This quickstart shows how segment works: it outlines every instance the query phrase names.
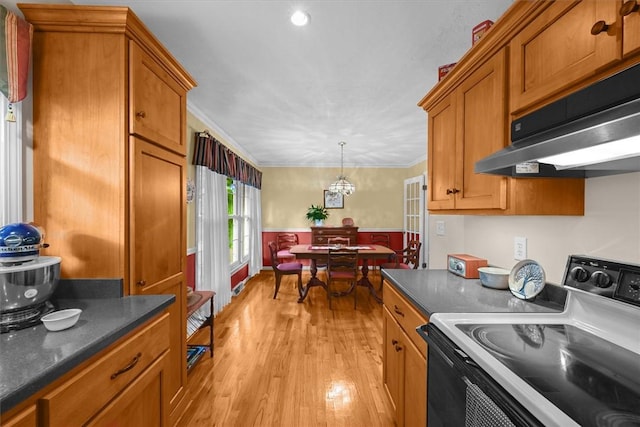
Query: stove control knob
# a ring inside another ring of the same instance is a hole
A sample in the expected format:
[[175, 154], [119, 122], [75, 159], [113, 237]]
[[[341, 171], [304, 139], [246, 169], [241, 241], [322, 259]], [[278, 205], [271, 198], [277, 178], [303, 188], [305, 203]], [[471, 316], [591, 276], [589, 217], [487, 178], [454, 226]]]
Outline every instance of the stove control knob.
[[601, 288], [605, 288], [609, 287], [612, 283], [611, 277], [606, 273], [602, 271], [597, 271], [592, 274], [593, 281], [596, 286]]
[[580, 266], [577, 266], [572, 269], [570, 273], [572, 278], [578, 282], [583, 282], [587, 281], [589, 277], [589, 272], [588, 274], [587, 270]]

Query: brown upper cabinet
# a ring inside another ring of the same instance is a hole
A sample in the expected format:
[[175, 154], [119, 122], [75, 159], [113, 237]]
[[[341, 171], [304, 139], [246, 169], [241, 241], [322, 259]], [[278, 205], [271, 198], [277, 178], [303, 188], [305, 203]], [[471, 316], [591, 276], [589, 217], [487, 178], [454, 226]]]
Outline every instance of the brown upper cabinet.
[[473, 173], [475, 162], [505, 147], [509, 143], [506, 81], [507, 48], [502, 48], [461, 81], [453, 91], [431, 106], [427, 104], [428, 122], [428, 173], [427, 204], [430, 211], [440, 214], [542, 215], [582, 215], [584, 211], [584, 179], [525, 178], [508, 178], [500, 176]]
[[473, 173], [476, 161], [509, 145], [511, 120], [638, 62], [640, 55], [640, 8], [635, 0], [624, 3], [619, 0], [535, 1], [517, 0], [497, 21], [490, 31], [460, 59], [452, 71], [417, 104], [428, 113], [428, 210], [441, 214], [538, 215], [584, 215], [584, 178], [509, 178]]
[[428, 201], [430, 209], [506, 209], [506, 178], [497, 176], [474, 174], [474, 165], [476, 161], [505, 147], [506, 92], [505, 87], [506, 53], [503, 49], [486, 62], [459, 85], [455, 91], [429, 111], [429, 131], [428, 160], [429, 170]]
[[130, 101], [129, 116], [130, 133], [137, 135], [161, 145], [182, 155], [186, 155], [186, 148], [184, 135], [186, 130], [182, 123], [186, 123], [186, 91], [159, 64], [136, 43], [131, 40], [129, 49], [130, 59]]
[[562, 1], [550, 2], [546, 9], [514, 37], [510, 44], [511, 54], [511, 72], [510, 77], [511, 99], [510, 109], [512, 114], [517, 114], [524, 109], [537, 103], [543, 102], [553, 95], [596, 73], [600, 69], [609, 65], [620, 59], [622, 55], [622, 39], [621, 35], [622, 19], [619, 14], [621, 2], [608, 0], [585, 0], [581, 1]]

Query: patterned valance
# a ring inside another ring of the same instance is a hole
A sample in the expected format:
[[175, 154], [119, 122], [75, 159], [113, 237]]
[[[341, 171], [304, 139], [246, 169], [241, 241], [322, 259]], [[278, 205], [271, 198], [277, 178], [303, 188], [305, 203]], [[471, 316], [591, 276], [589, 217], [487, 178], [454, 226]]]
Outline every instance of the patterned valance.
[[195, 148], [192, 164], [197, 165], [204, 166], [215, 172], [222, 174], [240, 181], [245, 184], [261, 189], [262, 173], [245, 161], [235, 153], [213, 137], [206, 131], [196, 134]]

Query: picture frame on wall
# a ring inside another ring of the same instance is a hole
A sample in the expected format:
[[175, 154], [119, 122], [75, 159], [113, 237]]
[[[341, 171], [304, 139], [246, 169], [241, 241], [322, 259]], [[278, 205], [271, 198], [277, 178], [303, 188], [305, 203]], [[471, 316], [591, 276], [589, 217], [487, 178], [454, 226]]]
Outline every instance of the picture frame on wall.
[[334, 193], [324, 189], [324, 207], [327, 209], [344, 209], [344, 195], [340, 193]]

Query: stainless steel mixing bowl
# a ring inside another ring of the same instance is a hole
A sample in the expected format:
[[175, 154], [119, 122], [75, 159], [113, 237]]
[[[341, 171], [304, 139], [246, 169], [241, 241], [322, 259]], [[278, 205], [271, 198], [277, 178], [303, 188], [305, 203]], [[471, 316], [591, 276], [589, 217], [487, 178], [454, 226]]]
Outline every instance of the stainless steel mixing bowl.
[[55, 257], [43, 256], [31, 261], [20, 265], [12, 266], [0, 266], [0, 312], [6, 312], [18, 310], [26, 308], [43, 303], [50, 299], [58, 283], [60, 275], [60, 267], [61, 257]]

